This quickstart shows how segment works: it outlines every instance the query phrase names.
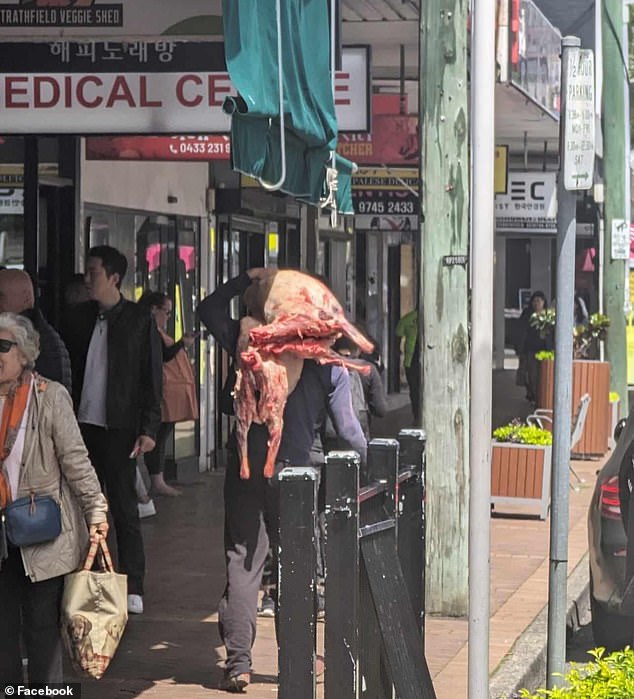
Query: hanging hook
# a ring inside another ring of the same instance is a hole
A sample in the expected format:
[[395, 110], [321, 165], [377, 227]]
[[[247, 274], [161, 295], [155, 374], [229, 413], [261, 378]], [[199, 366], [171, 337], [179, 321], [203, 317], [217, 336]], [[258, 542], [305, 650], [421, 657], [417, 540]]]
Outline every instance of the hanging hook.
[[269, 191], [275, 191], [281, 189], [286, 178], [286, 153], [285, 130], [284, 103], [283, 73], [282, 58], [282, 37], [281, 14], [281, 0], [276, 0], [277, 40], [278, 62], [279, 106], [280, 128], [280, 138], [281, 174], [280, 179], [275, 183], [270, 183], [264, 180], [260, 177], [257, 178], [262, 187]]

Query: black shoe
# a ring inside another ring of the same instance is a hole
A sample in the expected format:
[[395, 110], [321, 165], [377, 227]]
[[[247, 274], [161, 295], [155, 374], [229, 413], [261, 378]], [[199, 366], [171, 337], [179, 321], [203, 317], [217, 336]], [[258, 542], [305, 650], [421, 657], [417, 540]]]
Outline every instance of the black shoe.
[[262, 598], [261, 604], [257, 611], [257, 616], [267, 618], [274, 618], [276, 610], [275, 600], [269, 594], [265, 594]]

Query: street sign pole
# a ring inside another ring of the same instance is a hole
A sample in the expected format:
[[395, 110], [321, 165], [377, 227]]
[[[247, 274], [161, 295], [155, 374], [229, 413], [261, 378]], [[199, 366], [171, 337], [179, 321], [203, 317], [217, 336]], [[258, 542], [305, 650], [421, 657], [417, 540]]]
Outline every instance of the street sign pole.
[[472, 98], [472, 269], [477, 271], [472, 277], [471, 318], [472, 322], [470, 387], [471, 391], [469, 468], [470, 476], [469, 509], [469, 593], [468, 698], [475, 699], [489, 696], [490, 584], [490, 547], [491, 448], [493, 305], [494, 216], [494, 180], [495, 48], [490, 38], [495, 30], [495, 4], [484, 0], [475, 0], [473, 7], [472, 51], [471, 55]]
[[550, 689], [560, 684], [565, 667], [567, 578], [568, 568], [569, 474], [571, 421], [574, 302], [574, 275], [576, 224], [576, 190], [592, 187], [594, 167], [594, 76], [592, 52], [580, 50], [580, 39], [569, 36], [562, 40], [561, 82], [560, 169], [558, 186], [556, 309], [554, 407], [550, 546], [547, 664], [547, 685]]

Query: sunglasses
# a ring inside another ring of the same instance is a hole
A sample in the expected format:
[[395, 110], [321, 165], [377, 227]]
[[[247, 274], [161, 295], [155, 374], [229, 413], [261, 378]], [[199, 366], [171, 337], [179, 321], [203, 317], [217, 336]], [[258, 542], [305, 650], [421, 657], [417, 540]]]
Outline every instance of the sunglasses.
[[0, 353], [8, 353], [11, 349], [13, 346], [17, 346], [17, 342], [6, 339], [0, 339]]

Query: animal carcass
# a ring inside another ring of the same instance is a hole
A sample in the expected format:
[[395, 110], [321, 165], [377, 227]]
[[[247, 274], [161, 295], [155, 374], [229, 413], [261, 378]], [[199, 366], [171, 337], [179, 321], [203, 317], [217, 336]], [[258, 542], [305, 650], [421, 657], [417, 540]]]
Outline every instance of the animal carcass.
[[237, 426], [236, 433], [241, 465], [240, 476], [244, 479], [251, 477], [247, 452], [247, 435], [252, 422], [266, 424], [269, 432], [268, 450], [263, 474], [267, 478], [272, 477], [283, 428], [283, 414], [288, 395], [293, 391], [300, 377], [304, 359], [309, 358], [322, 363], [347, 364], [346, 359], [331, 349], [334, 341], [343, 334], [355, 342], [363, 352], [371, 352], [374, 345], [346, 319], [340, 304], [329, 289], [319, 280], [307, 274], [292, 270], [268, 270], [263, 277], [254, 281], [243, 296], [250, 315], [242, 321], [237, 354], [237, 379], [234, 394]]

